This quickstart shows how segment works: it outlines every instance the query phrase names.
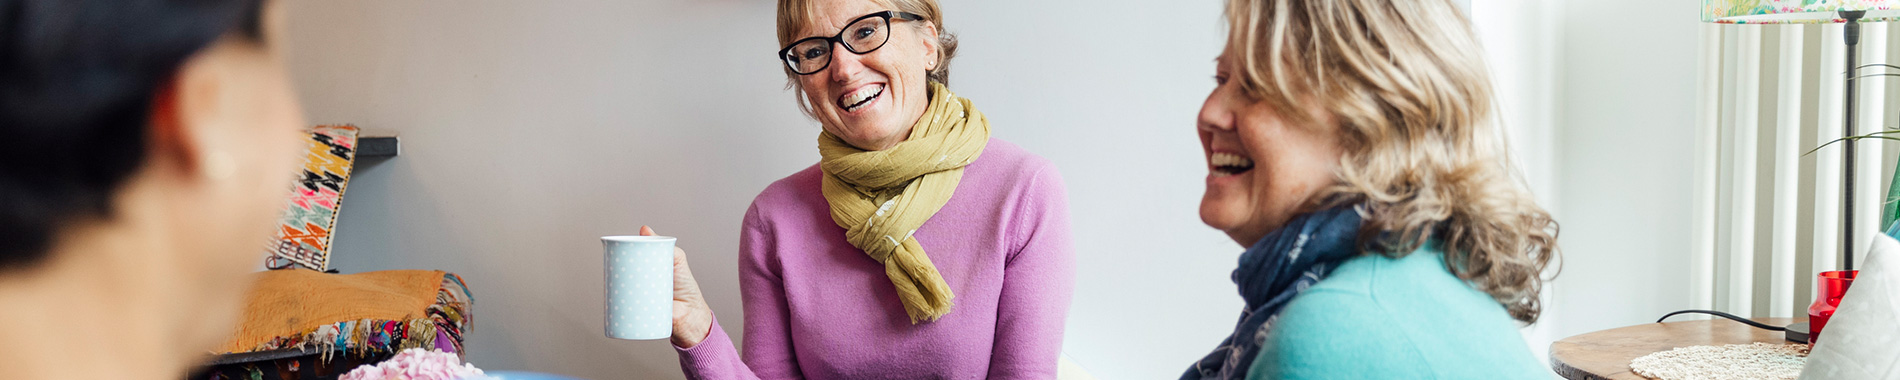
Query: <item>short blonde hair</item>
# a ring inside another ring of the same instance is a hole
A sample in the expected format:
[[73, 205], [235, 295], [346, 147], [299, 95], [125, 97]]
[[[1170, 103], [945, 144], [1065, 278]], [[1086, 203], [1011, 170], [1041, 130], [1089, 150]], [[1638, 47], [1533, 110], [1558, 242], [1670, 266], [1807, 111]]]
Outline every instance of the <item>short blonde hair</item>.
[[1390, 256], [1404, 256], [1432, 239], [1440, 242], [1450, 272], [1490, 295], [1520, 321], [1535, 322], [1542, 308], [1538, 299], [1546, 266], [1558, 255], [1556, 222], [1533, 198], [1510, 161], [1494, 120], [1493, 90], [1473, 31], [1463, 13], [1447, 0], [1229, 0], [1226, 12], [1230, 30], [1225, 51], [1234, 66], [1232, 75], [1246, 95], [1295, 120], [1310, 122], [1316, 119], [1298, 110], [1318, 108], [1335, 116], [1343, 151], [1336, 185], [1321, 191], [1310, 206], [1361, 204], [1370, 212], [1359, 238], [1361, 248]]
[[[949, 63], [955, 54], [958, 43], [955, 35], [944, 29], [943, 15], [937, 0], [870, 0], [884, 6], [889, 9], [918, 15], [935, 26], [939, 37], [937, 43], [937, 60], [933, 70], [926, 74], [929, 80], [945, 84], [949, 84]], [[814, 11], [812, 1], [808, 0], [779, 0], [777, 12], [777, 35], [781, 48], [804, 36], [797, 35], [813, 18]], [[785, 73], [789, 79], [788, 87], [801, 90], [797, 74], [785, 67]]]

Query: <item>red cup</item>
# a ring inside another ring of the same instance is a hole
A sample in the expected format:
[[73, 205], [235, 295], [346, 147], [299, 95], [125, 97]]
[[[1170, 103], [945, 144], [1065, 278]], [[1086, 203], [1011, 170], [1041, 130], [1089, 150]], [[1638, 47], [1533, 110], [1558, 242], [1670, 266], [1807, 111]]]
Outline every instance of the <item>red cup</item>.
[[1857, 271], [1830, 271], [1822, 272], [1818, 276], [1815, 302], [1809, 306], [1808, 311], [1810, 327], [1810, 342], [1818, 342], [1818, 338], [1827, 322], [1833, 315], [1840, 302], [1858, 273]]

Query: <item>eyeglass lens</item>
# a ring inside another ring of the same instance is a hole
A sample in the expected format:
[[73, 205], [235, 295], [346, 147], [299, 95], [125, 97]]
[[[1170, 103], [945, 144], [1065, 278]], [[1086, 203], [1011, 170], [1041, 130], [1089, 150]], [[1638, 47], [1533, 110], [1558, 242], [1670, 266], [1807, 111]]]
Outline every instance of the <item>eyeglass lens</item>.
[[[845, 28], [837, 37], [846, 49], [857, 54], [867, 54], [881, 47], [889, 39], [889, 25], [887, 17], [870, 17], [858, 21]], [[831, 42], [826, 39], [809, 39], [801, 42], [791, 48], [786, 54], [785, 61], [797, 74], [811, 74], [823, 69], [829, 64], [831, 56]]]

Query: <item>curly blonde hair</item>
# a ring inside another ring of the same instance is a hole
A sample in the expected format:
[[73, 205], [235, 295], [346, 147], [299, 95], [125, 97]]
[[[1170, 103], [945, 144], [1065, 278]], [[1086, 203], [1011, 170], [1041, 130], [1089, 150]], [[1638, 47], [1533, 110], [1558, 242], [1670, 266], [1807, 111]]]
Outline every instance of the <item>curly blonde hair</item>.
[[1558, 254], [1556, 221], [1534, 199], [1510, 162], [1494, 118], [1493, 94], [1476, 38], [1463, 13], [1447, 0], [1229, 0], [1226, 15], [1230, 28], [1225, 52], [1234, 64], [1233, 75], [1246, 95], [1283, 115], [1312, 124], [1302, 105], [1316, 106], [1336, 116], [1343, 151], [1335, 185], [1315, 195], [1312, 207], [1347, 204], [1363, 205], [1368, 214], [1358, 240], [1362, 249], [1392, 257], [1404, 256], [1432, 239], [1440, 243], [1449, 271], [1495, 299], [1518, 321], [1535, 322], [1541, 311], [1539, 296], [1545, 269]]

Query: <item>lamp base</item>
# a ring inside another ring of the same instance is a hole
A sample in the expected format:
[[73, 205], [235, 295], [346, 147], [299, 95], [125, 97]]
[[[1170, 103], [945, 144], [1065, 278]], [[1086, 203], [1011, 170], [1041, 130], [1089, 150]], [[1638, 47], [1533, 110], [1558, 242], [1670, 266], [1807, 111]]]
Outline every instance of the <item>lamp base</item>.
[[1791, 342], [1798, 343], [1810, 343], [1810, 333], [1809, 335], [1810, 326], [1808, 322], [1801, 322], [1786, 326], [1785, 331], [1785, 339]]

